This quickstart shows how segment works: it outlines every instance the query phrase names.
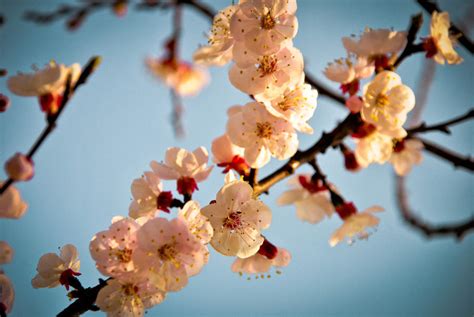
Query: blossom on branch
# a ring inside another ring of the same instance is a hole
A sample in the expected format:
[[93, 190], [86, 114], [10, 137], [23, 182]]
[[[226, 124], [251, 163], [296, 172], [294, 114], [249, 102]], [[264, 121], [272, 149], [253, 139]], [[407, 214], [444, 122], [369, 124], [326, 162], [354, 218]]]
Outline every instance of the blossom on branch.
[[355, 139], [356, 144], [355, 155], [357, 161], [360, 166], [365, 167], [372, 163], [376, 163], [383, 164], [390, 159], [393, 149], [392, 137], [386, 135], [375, 131], [368, 135], [363, 138]]
[[172, 197], [171, 192], [163, 191], [163, 187], [160, 178], [153, 172], [145, 172], [141, 178], [136, 179], [132, 182], [131, 189], [133, 200], [129, 207], [129, 216], [135, 219], [142, 217], [148, 217], [153, 218], [155, 215], [158, 210], [170, 213], [169, 207], [171, 207]]
[[187, 224], [189, 230], [195, 237], [198, 240], [204, 245], [209, 243], [213, 235], [213, 228], [211, 224], [207, 218], [201, 212], [200, 206], [198, 202], [194, 201], [190, 201], [185, 204], [183, 208], [179, 211], [178, 216], [181, 220]]
[[0, 265], [11, 263], [14, 252], [12, 247], [5, 241], [0, 241]]
[[34, 288], [52, 288], [60, 285], [64, 285], [68, 291], [72, 279], [82, 273], [78, 272], [80, 268], [80, 264], [76, 247], [70, 244], [67, 244], [61, 248], [59, 257], [56, 253], [47, 253], [40, 258], [37, 267], [37, 275], [32, 279], [31, 283]]
[[423, 147], [423, 143], [419, 140], [413, 139], [405, 139], [401, 140], [395, 140], [392, 154], [390, 158], [390, 162], [393, 166], [395, 171], [399, 176], [403, 176], [407, 175], [415, 164], [420, 164], [423, 159], [422, 152]]
[[[28, 204], [22, 200], [19, 190], [15, 186], [11, 185], [6, 190], [4, 193], [0, 194], [0, 218], [4, 218], [19, 219], [24, 215], [28, 208]], [[3, 186], [4, 182], [0, 182], [0, 186]]]
[[216, 200], [201, 210], [202, 214], [208, 218], [214, 230], [214, 234], [211, 240], [211, 244], [215, 250], [224, 255], [242, 258], [250, 257], [258, 251], [264, 240], [260, 233], [263, 230], [269, 227], [272, 216], [270, 209], [262, 202], [253, 198], [253, 189], [247, 182], [241, 181], [234, 181], [224, 185], [217, 194]]
[[249, 165], [244, 158], [244, 149], [232, 143], [228, 135], [225, 134], [213, 140], [211, 148], [213, 155], [213, 160], [217, 165], [219, 167], [224, 167], [223, 173], [226, 173], [232, 169], [239, 173], [241, 175], [247, 175], [250, 169]]
[[15, 293], [12, 282], [11, 281], [5, 274], [1, 273], [0, 274], [0, 313], [2, 313], [9, 314], [12, 310], [15, 297]]
[[17, 153], [9, 159], [5, 164], [5, 170], [8, 176], [12, 179], [16, 181], [27, 181], [31, 179], [34, 175], [34, 165], [32, 160], [26, 156], [20, 153]]

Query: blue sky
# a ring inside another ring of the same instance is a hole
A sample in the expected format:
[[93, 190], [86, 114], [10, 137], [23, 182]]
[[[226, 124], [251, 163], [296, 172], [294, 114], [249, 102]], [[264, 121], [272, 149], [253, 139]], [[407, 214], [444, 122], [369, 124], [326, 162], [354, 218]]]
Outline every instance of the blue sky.
[[[210, 148], [211, 140], [224, 132], [227, 107], [247, 102], [249, 98], [231, 86], [227, 78], [227, 67], [211, 69], [212, 82], [199, 96], [185, 100], [185, 119], [186, 139], [175, 140], [169, 120], [171, 107], [168, 90], [148, 73], [144, 65], [144, 57], [161, 55], [161, 44], [170, 33], [171, 14], [159, 11], [139, 12], [132, 10], [121, 20], [106, 10], [93, 14], [76, 33], [66, 31], [62, 21], [43, 26], [24, 21], [22, 15], [26, 9], [51, 10], [64, 1], [0, 0], [0, 10], [8, 20], [0, 30], [0, 66], [12, 73], [29, 70], [31, 65], [43, 65], [52, 59], [63, 63], [86, 62], [91, 55], [102, 55], [103, 63], [87, 84], [79, 90], [61, 118], [57, 129], [35, 157], [36, 174], [32, 182], [17, 185], [30, 206], [27, 214], [19, 221], [1, 220], [0, 239], [8, 241], [16, 251], [14, 262], [3, 267], [16, 286], [17, 298], [12, 316], [52, 316], [68, 305], [64, 289], [34, 290], [30, 284], [39, 257], [67, 243], [76, 244], [80, 254], [83, 285], [94, 285], [99, 275], [88, 252], [89, 241], [95, 233], [108, 227], [113, 215], [127, 215], [132, 180], [146, 170], [151, 160], [162, 160], [167, 147], [180, 146], [191, 150], [201, 145]], [[165, 302], [149, 311], [148, 316], [196, 316], [326, 315], [353, 316], [471, 316], [474, 312], [474, 235], [469, 235], [460, 243], [450, 238], [428, 240], [403, 224], [396, 207], [393, 174], [391, 166], [373, 166], [357, 174], [349, 174], [342, 169], [342, 160], [338, 151], [330, 151], [319, 159], [322, 168], [345, 195], [362, 209], [378, 203], [385, 208], [378, 231], [367, 241], [330, 248], [327, 242], [330, 235], [341, 223], [336, 217], [317, 225], [299, 222], [292, 207], [278, 207], [274, 201], [287, 186], [284, 182], [274, 187], [270, 196], [261, 198], [273, 209], [273, 224], [266, 234], [275, 243], [290, 250], [294, 259], [281, 275], [265, 281], [248, 281], [229, 271], [233, 259], [211, 252], [210, 261], [201, 274], [193, 278], [183, 291], [169, 294]], [[323, 80], [322, 72], [327, 62], [345, 55], [340, 38], [363, 30], [366, 26], [405, 29], [411, 15], [421, 10], [413, 0], [318, 1], [302, 0], [298, 2], [299, 33], [293, 43], [304, 53], [306, 66], [312, 74]], [[473, 177], [426, 154], [424, 164], [415, 168], [408, 180], [411, 204], [422, 218], [434, 223], [462, 220], [473, 215]], [[458, 66], [438, 66], [423, 118], [429, 122], [437, 122], [463, 113], [473, 106], [474, 60], [465, 49], [458, 48], [466, 62]], [[18, 151], [26, 151], [43, 127], [44, 121], [34, 98], [21, 98], [10, 95], [13, 106], [0, 116], [0, 162]], [[209, 29], [209, 21], [191, 10], [185, 10], [181, 51], [185, 58], [190, 58], [195, 48], [206, 41], [203, 34]], [[325, 130], [330, 130], [346, 113], [322, 96], [311, 124], [316, 132], [313, 136], [300, 136], [301, 147], [306, 148]], [[427, 137], [462, 153], [473, 153], [473, 123], [454, 127], [450, 137], [435, 132]], [[424, 59], [421, 55], [410, 59], [400, 67], [399, 72], [406, 84], [416, 89]], [[213, 198], [224, 179], [216, 169], [194, 197], [204, 204]], [[462, 19], [468, 9], [472, 11], [473, 1], [444, 1], [439, 5], [449, 11], [454, 21]], [[232, 1], [206, 1], [216, 9], [226, 7]], [[260, 172], [265, 175], [282, 164], [275, 160]], [[425, 15], [425, 23], [421, 34], [427, 35], [429, 17]], [[0, 92], [8, 93], [3, 77], [0, 81]]]

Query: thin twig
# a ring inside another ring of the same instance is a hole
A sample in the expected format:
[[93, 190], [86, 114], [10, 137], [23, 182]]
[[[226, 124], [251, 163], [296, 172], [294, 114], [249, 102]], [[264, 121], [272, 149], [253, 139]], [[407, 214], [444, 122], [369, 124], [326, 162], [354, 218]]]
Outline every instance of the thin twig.
[[424, 122], [417, 126], [413, 128], [407, 130], [408, 135], [413, 135], [419, 133], [434, 131], [439, 131], [447, 134], [451, 134], [449, 127], [468, 120], [474, 118], [474, 109], [470, 109], [467, 113], [449, 120], [436, 124], [432, 125], [428, 125]]
[[410, 24], [408, 28], [407, 35], [407, 44], [402, 52], [393, 65], [395, 69], [402, 63], [404, 59], [416, 53], [425, 51], [422, 44], [415, 44], [416, 37], [423, 23], [423, 17], [421, 13], [413, 16], [411, 18]]
[[404, 221], [408, 224], [422, 233], [429, 238], [436, 236], [454, 236], [460, 241], [469, 231], [474, 229], [474, 216], [470, 219], [465, 221], [453, 224], [448, 224], [435, 226], [430, 224], [413, 214], [408, 201], [408, 197], [405, 186], [405, 178], [397, 176], [396, 179], [396, 192], [398, 205]]

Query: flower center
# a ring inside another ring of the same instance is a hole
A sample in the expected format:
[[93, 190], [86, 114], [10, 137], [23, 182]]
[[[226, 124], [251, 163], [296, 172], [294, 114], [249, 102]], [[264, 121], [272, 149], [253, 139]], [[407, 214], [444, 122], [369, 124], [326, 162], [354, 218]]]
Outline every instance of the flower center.
[[116, 258], [122, 263], [127, 263], [131, 261], [132, 251], [131, 249], [126, 248], [122, 250], [117, 250], [115, 253]]
[[162, 246], [161, 246], [157, 251], [159, 258], [164, 261], [174, 261], [176, 257], [177, 254], [175, 246], [172, 244], [166, 244]]
[[228, 229], [234, 230], [241, 227], [242, 225], [240, 214], [242, 213], [240, 211], [236, 211], [229, 214], [225, 220], [224, 218], [223, 226]]
[[138, 287], [132, 284], [127, 284], [122, 286], [122, 292], [127, 296], [134, 296], [136, 295], [138, 291]]
[[385, 94], [381, 93], [376, 97], [375, 104], [375, 106], [378, 108], [383, 108], [388, 105], [389, 101], [387, 96]]
[[277, 105], [280, 109], [281, 111], [285, 112], [289, 110], [289, 109], [293, 109], [298, 107], [299, 103], [302, 99], [301, 96], [294, 97], [286, 96], [285, 96], [283, 101], [279, 102]]
[[425, 50], [427, 59], [428, 58], [431, 58], [437, 54], [438, 50], [437, 46], [436, 41], [433, 37], [429, 37], [425, 39], [424, 38], [423, 45], [422, 43], [424, 51]]
[[257, 127], [255, 133], [256, 133], [258, 137], [267, 139], [271, 137], [273, 133], [273, 129], [272, 125], [268, 122], [262, 122], [264, 123], [257, 122]]
[[272, 17], [271, 12], [272, 11], [268, 11], [266, 14], [262, 15], [260, 20], [261, 28], [267, 30], [274, 28], [274, 27], [276, 23], [275, 19]]
[[264, 55], [264, 57], [263, 55], [259, 61], [258, 70], [262, 78], [263, 77], [269, 75], [277, 71], [277, 58], [274, 56]]
[[402, 140], [398, 140], [394, 139], [393, 142], [393, 149], [395, 153], [397, 153], [402, 152], [405, 148], [405, 142], [402, 138]]

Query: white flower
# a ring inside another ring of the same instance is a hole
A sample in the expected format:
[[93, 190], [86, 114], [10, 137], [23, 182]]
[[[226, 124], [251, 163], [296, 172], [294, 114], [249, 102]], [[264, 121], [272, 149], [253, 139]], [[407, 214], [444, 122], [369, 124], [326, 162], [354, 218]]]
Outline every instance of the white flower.
[[208, 41], [209, 45], [201, 47], [194, 53], [193, 58], [194, 61], [199, 64], [222, 66], [229, 62], [232, 58], [232, 51], [234, 40], [230, 32], [230, 20], [237, 9], [237, 6], [232, 5], [222, 10], [214, 17], [211, 32]]
[[406, 32], [395, 31], [388, 29], [366, 29], [360, 36], [358, 39], [351, 37], [343, 37], [342, 40], [344, 46], [349, 53], [353, 53], [359, 57], [365, 57], [372, 60], [377, 57], [385, 55], [391, 56], [404, 48], [406, 44]]
[[399, 134], [400, 129], [406, 120], [407, 114], [415, 105], [415, 96], [412, 90], [408, 86], [403, 85], [399, 75], [390, 71], [383, 71], [376, 76], [373, 81], [364, 86], [364, 105], [362, 108], [361, 113], [363, 120], [376, 126], [380, 129], [380, 132], [397, 138], [405, 136]]
[[219, 167], [224, 167], [223, 173], [227, 173], [228, 171], [232, 169], [238, 172], [239, 174], [244, 175], [248, 174], [249, 170], [249, 166], [243, 157], [244, 155], [244, 149], [232, 143], [228, 135], [225, 134], [213, 140], [211, 148], [213, 155], [213, 160], [217, 165]]
[[187, 224], [189, 231], [203, 244], [209, 243], [213, 235], [213, 229], [209, 221], [201, 212], [199, 203], [191, 200], [185, 204], [178, 214], [178, 218]]
[[102, 311], [106, 312], [108, 317], [140, 317], [144, 315], [144, 310], [152, 307], [162, 302], [167, 295], [151, 281], [143, 275], [136, 274], [127, 277], [126, 279], [111, 279], [107, 281], [107, 285], [100, 290], [95, 303]]
[[344, 222], [339, 229], [336, 230], [332, 235], [329, 241], [330, 246], [333, 247], [343, 240], [347, 237], [350, 245], [354, 242], [353, 238], [355, 237], [359, 239], [367, 239], [370, 234], [366, 229], [376, 227], [380, 220], [371, 213], [380, 212], [384, 210], [381, 206], [374, 206], [359, 213], [352, 203], [344, 203], [344, 205], [338, 206], [336, 207], [336, 211], [340, 214]]
[[[22, 200], [19, 190], [14, 186], [10, 185], [6, 191], [0, 195], [0, 218], [5, 218], [18, 219], [24, 215], [28, 207], [28, 204]], [[5, 182], [0, 182], [0, 188], [4, 183]]]
[[92, 258], [96, 261], [96, 267], [103, 275], [115, 277], [120, 277], [135, 272], [137, 268], [133, 258], [134, 253], [138, 246], [137, 241], [137, 231], [141, 226], [132, 219], [124, 218], [112, 223], [108, 230], [102, 231], [96, 234], [91, 241], [89, 247]]
[[246, 47], [257, 54], [262, 55], [276, 53], [282, 46], [296, 35], [298, 28], [298, 24], [297, 19], [294, 15], [297, 7], [296, 0], [249, 0], [239, 5], [239, 9], [234, 15], [231, 20], [230, 29], [233, 36], [237, 41], [243, 41]]
[[146, 65], [153, 74], [160, 79], [177, 93], [182, 96], [193, 96], [200, 92], [205, 85], [209, 82], [209, 75], [205, 69], [185, 62], [166, 59], [158, 59], [148, 58], [146, 61]]
[[374, 73], [375, 69], [374, 65], [368, 61], [368, 59], [363, 57], [359, 57], [355, 62], [349, 58], [335, 60], [334, 62], [328, 64], [324, 71], [324, 73], [328, 79], [341, 84], [347, 84], [355, 80], [370, 77]]
[[5, 241], [0, 241], [0, 265], [5, 264], [11, 263], [14, 252], [12, 247]]
[[453, 46], [457, 39], [449, 34], [450, 22], [449, 12], [440, 12], [435, 11], [432, 13], [431, 26], [431, 37], [425, 39], [424, 48], [426, 51], [426, 56], [431, 57], [439, 64], [445, 64], [445, 60], [449, 64], [460, 64], [463, 60], [454, 49]]
[[129, 216], [135, 219], [142, 217], [149, 217], [153, 218], [158, 210], [161, 210], [169, 213], [169, 208], [171, 204], [172, 198], [171, 192], [164, 192], [163, 190], [161, 181], [157, 175], [153, 172], [145, 172], [143, 177], [136, 179], [132, 182], [131, 189], [133, 200], [129, 207]]
[[12, 179], [16, 181], [25, 181], [29, 180], [33, 177], [34, 173], [34, 168], [33, 161], [26, 156], [20, 153], [17, 153], [9, 159], [5, 164], [5, 170], [8, 176]]
[[[316, 89], [312, 89], [311, 85], [305, 84], [300, 84], [295, 87], [286, 89], [283, 93], [270, 101], [264, 102], [266, 109], [275, 116], [285, 119], [290, 122], [295, 129], [301, 132], [311, 134], [313, 133], [313, 129], [307, 122], [313, 115], [317, 105], [317, 101], [318, 93]], [[265, 101], [265, 97], [261, 100], [259, 95], [254, 97], [259, 101]]]
[[[282, 248], [278, 248], [278, 252], [275, 258], [269, 259], [262, 254], [258, 253], [250, 257], [244, 259], [238, 258], [234, 261], [231, 267], [231, 271], [241, 274], [260, 274], [264, 273], [269, 272], [272, 267], [276, 267], [276, 268], [289, 266], [288, 265], [291, 260], [291, 255], [286, 249]], [[266, 276], [270, 278], [270, 275]], [[279, 272], [277, 270], [277, 275]], [[262, 277], [265, 275], [261, 275]]]
[[366, 167], [370, 164], [375, 162], [376, 163], [382, 164], [389, 160], [391, 155], [392, 155], [393, 149], [392, 137], [385, 135], [376, 131], [363, 138], [355, 139], [356, 144], [355, 155], [357, 161], [361, 167]]
[[0, 273], [0, 312], [9, 313], [12, 311], [14, 301], [15, 297], [15, 293], [12, 282], [11, 281], [5, 274]]
[[31, 280], [33, 288], [51, 288], [60, 285], [65, 285], [66, 289], [69, 289], [70, 284], [69, 279], [81, 274], [78, 272], [80, 268], [80, 264], [76, 247], [70, 244], [67, 244], [61, 248], [60, 255], [53, 253], [48, 253], [42, 256], [38, 262], [37, 269], [38, 274]]
[[232, 143], [245, 148], [244, 157], [251, 167], [256, 168], [260, 168], [269, 162], [271, 155], [281, 160], [289, 158], [297, 151], [298, 145], [298, 141], [296, 133], [291, 123], [281, 118], [276, 117], [269, 113], [262, 104], [255, 102], [250, 102], [231, 115], [228, 120], [227, 125], [227, 131]]
[[236, 63], [232, 67], [229, 72], [229, 80], [235, 87], [245, 93], [252, 95], [260, 94], [269, 100], [281, 94], [287, 87], [296, 85], [300, 80], [303, 72], [303, 56], [299, 50], [291, 46], [285, 47], [273, 55], [257, 55], [250, 52], [240, 42], [236, 42], [234, 46], [234, 59]]
[[407, 175], [415, 164], [420, 164], [423, 159], [422, 153], [423, 145], [421, 141], [414, 139], [404, 139], [395, 143], [393, 152], [390, 158], [390, 163], [392, 163], [396, 173], [401, 176]]
[[234, 181], [223, 186], [217, 194], [215, 203], [212, 203], [202, 209], [201, 213], [209, 219], [214, 230], [214, 234], [211, 241], [211, 245], [219, 252], [228, 256], [236, 256], [242, 258], [248, 257], [256, 253], [259, 249], [264, 240], [260, 233], [263, 230], [269, 227], [272, 215], [270, 209], [262, 202], [252, 198], [253, 190], [249, 184], [243, 181]]
[[314, 183], [311, 179], [311, 175], [297, 175], [288, 182], [294, 188], [285, 192], [279, 197], [277, 201], [279, 205], [284, 205], [295, 204], [298, 218], [309, 223], [314, 224], [320, 222], [325, 217], [331, 217], [334, 211], [334, 208], [331, 202], [329, 192], [325, 186], [321, 182]]
[[150, 274], [159, 276], [164, 279], [165, 286], [164, 287], [166, 291], [178, 291], [188, 283], [188, 276], [197, 274], [201, 269], [207, 260], [206, 248], [200, 242], [189, 230], [187, 224], [182, 219], [176, 218], [170, 221], [163, 218], [155, 218], [146, 222], [138, 232], [138, 242], [139, 248], [136, 259], [139, 266], [145, 269], [149, 270]]
[[161, 178], [165, 180], [171, 180], [176, 179], [177, 181], [178, 192], [181, 194], [191, 194], [197, 189], [197, 183], [206, 180], [212, 170], [213, 166], [207, 167], [208, 157], [208, 152], [204, 147], [200, 147], [191, 152], [188, 151], [182, 148], [173, 147], [167, 149], [164, 163], [159, 163], [153, 160], [150, 164], [153, 171]]

